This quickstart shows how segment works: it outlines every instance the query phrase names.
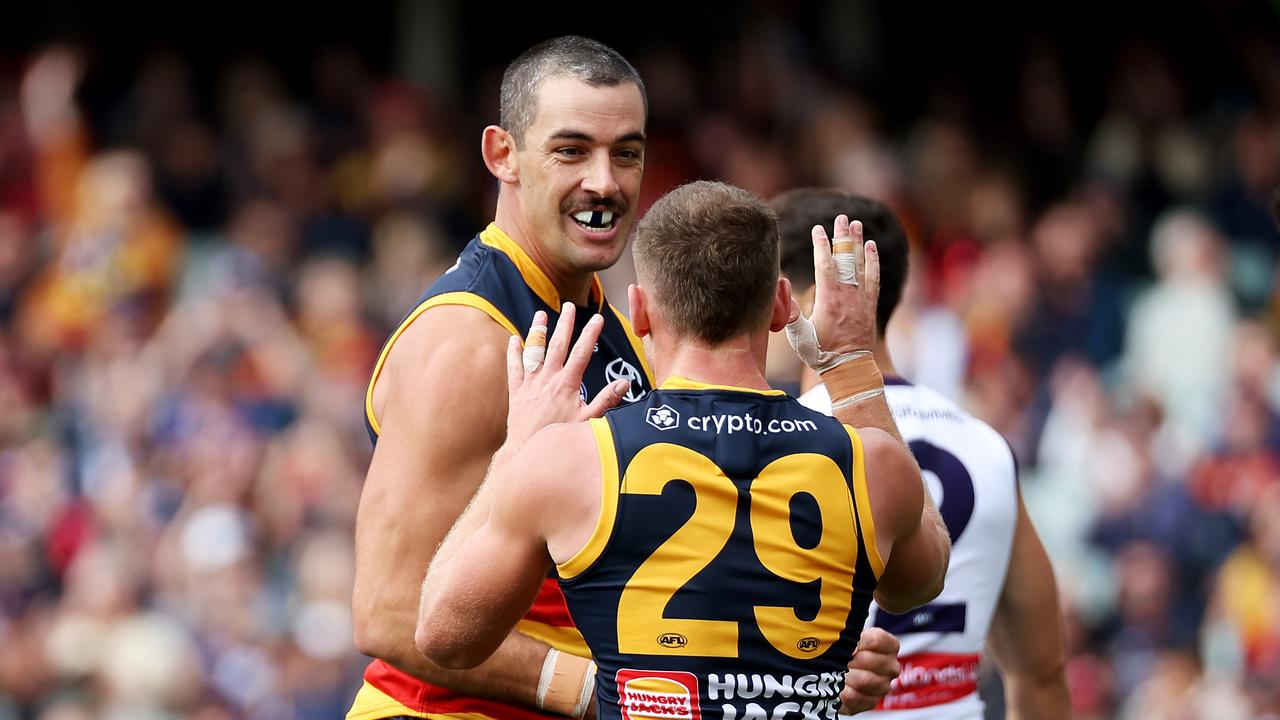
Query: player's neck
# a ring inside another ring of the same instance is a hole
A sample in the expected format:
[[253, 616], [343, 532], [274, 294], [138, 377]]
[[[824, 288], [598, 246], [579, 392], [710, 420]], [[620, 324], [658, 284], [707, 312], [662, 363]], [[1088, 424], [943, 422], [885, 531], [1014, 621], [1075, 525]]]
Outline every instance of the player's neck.
[[[878, 338], [873, 350], [874, 357], [883, 377], [900, 377], [894, 365], [886, 343], [883, 338]], [[816, 372], [806, 366], [802, 368], [799, 382], [801, 394], [807, 392], [822, 381]]]
[[699, 342], [671, 339], [665, 341], [654, 337], [653, 357], [655, 374], [660, 384], [670, 377], [680, 377], [702, 383], [765, 390], [770, 389], [764, 374], [765, 347], [762, 341], [746, 336], [740, 336], [714, 346], [709, 346]]
[[571, 301], [582, 308], [589, 305], [593, 273], [575, 273], [562, 269], [548, 254], [525, 218], [512, 201], [508, 201], [500, 195], [495, 216], [495, 224], [507, 234], [529, 257], [547, 277], [555, 288], [562, 302]]

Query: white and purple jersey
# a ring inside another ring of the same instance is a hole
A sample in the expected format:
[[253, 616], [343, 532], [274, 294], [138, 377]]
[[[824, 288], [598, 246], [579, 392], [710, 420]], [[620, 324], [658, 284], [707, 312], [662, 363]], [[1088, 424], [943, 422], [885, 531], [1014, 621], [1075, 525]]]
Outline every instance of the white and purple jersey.
[[[967, 413], [938, 392], [894, 378], [886, 378], [886, 397], [902, 438], [910, 446], [950, 534], [952, 549], [943, 591], [934, 601], [903, 615], [888, 613], [873, 603], [867, 625], [882, 627], [899, 638], [902, 672], [876, 710], [856, 717], [901, 720], [981, 720], [984, 708], [977, 692], [978, 666], [1007, 572], [1018, 512], [1016, 464], [1008, 444], [994, 429]], [[820, 384], [799, 399], [807, 407], [830, 413], [830, 399], [825, 387]]]

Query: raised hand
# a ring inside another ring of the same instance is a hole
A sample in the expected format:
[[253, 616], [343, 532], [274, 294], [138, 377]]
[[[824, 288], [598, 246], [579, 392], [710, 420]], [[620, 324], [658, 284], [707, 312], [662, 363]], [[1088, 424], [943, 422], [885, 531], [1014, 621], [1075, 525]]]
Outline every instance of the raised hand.
[[829, 241], [823, 226], [815, 226], [812, 231], [815, 269], [815, 302], [812, 317], [805, 318], [793, 300], [791, 321], [787, 328], [788, 338], [803, 360], [818, 373], [835, 366], [846, 354], [873, 348], [876, 337], [876, 306], [879, 288], [879, 261], [874, 241], [864, 241], [862, 223], [857, 221], [850, 222], [846, 215], [838, 215], [834, 223], [834, 238]]
[[601, 416], [605, 411], [619, 403], [628, 391], [629, 383], [625, 380], [616, 381], [605, 388], [588, 404], [583, 402], [581, 394], [582, 378], [603, 327], [603, 317], [597, 313], [586, 324], [576, 343], [570, 344], [577, 310], [572, 303], [565, 303], [551, 337], [547, 340], [547, 314], [541, 311], [535, 313], [527, 341], [522, 348], [519, 336], [511, 336], [507, 353], [508, 398], [508, 443], [523, 441], [544, 427], [557, 423], [578, 421]]

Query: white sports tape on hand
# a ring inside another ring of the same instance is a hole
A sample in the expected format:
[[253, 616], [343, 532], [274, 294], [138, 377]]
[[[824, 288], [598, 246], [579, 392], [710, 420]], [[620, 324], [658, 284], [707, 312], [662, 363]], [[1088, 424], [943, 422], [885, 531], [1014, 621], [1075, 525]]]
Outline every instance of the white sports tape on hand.
[[535, 371], [542, 365], [546, 354], [546, 346], [547, 326], [541, 325], [532, 327], [523, 349], [522, 356], [524, 371], [528, 373]]
[[838, 353], [821, 350], [816, 333], [816, 329], [811, 320], [801, 313], [798, 318], [785, 326], [786, 335], [790, 343], [805, 364], [820, 374], [858, 357], [869, 354], [869, 351], [863, 350], [850, 353]]
[[837, 238], [833, 243], [833, 258], [838, 282], [858, 286], [857, 267], [857, 260], [853, 241], [849, 238]]
[[836, 354], [821, 350], [813, 323], [801, 312], [796, 320], [788, 323], [785, 327], [786, 335], [790, 344], [807, 366], [816, 370], [830, 360]]

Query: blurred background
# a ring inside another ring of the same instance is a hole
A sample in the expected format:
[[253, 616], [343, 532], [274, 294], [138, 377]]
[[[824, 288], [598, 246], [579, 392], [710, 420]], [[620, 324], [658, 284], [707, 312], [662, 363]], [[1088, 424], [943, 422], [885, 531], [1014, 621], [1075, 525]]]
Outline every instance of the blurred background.
[[[1280, 239], [1269, 208], [1280, 179], [1280, 2], [1066, 3], [985, 11], [867, 2], [724, 2], [498, 10], [478, 3], [406, 1], [343, 7], [197, 2], [162, 9], [59, 1], [6, 7], [0, 38], [0, 720], [334, 718], [343, 716], [364, 663], [350, 641], [352, 523], [370, 448], [362, 423], [362, 388], [384, 336], [491, 215], [496, 191], [478, 156], [480, 129], [494, 120], [502, 67], [533, 42], [573, 31], [613, 44], [642, 71], [651, 106], [643, 205], [687, 179], [722, 178], [766, 197], [799, 184], [836, 185], [889, 202], [905, 220], [914, 248], [912, 282], [890, 336], [903, 374], [941, 390], [1006, 435], [1021, 460], [1023, 493], [1055, 563], [1066, 617], [1069, 681], [1078, 718], [1280, 717]], [[615, 303], [629, 277], [626, 260], [608, 278]], [[770, 371], [786, 387], [796, 369], [780, 356]]]

